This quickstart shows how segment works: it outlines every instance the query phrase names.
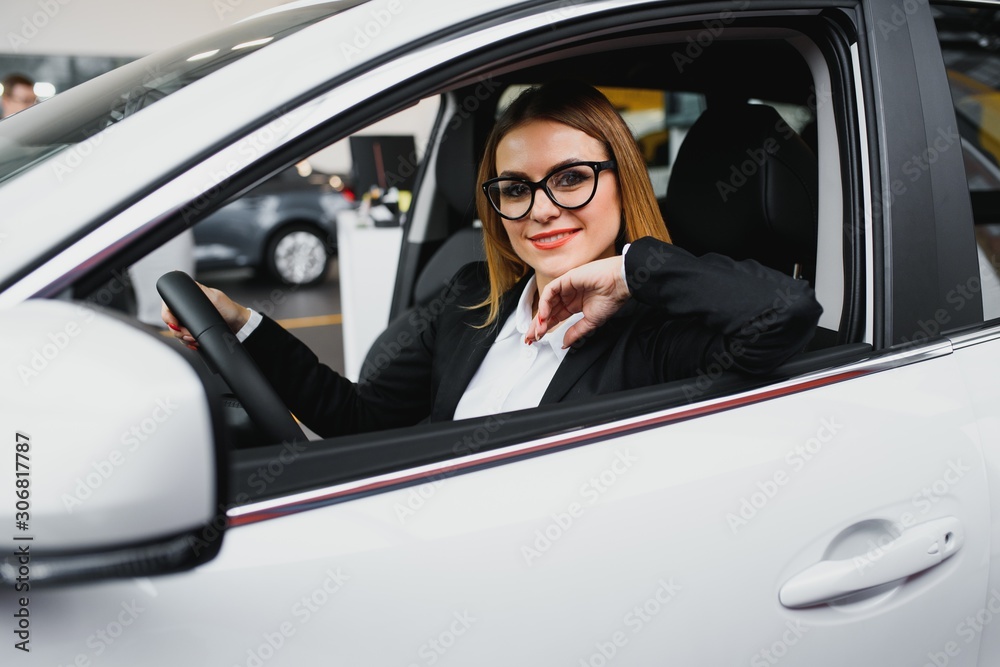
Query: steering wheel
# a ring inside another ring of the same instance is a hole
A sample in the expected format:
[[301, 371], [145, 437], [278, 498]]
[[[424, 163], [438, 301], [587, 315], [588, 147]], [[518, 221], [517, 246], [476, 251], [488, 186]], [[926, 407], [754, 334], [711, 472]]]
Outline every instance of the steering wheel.
[[190, 276], [180, 271], [172, 271], [160, 277], [156, 284], [157, 291], [180, 322], [189, 330], [203, 352], [240, 401], [250, 418], [272, 443], [307, 441], [306, 437], [271, 385], [242, 345], [238, 342], [219, 312]]

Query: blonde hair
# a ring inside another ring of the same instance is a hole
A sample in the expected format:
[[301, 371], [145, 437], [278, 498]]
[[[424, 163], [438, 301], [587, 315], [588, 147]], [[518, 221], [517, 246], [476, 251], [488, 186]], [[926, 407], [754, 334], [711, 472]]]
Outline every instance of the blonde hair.
[[[594, 88], [581, 82], [563, 81], [549, 83], [525, 90], [510, 104], [497, 121], [488, 138], [478, 172], [478, 184], [496, 176], [496, 154], [498, 144], [510, 131], [528, 122], [539, 119], [555, 121], [577, 129], [601, 142], [608, 154], [608, 158], [616, 160], [622, 216], [622, 224], [616, 244], [619, 252], [624, 244], [648, 235], [669, 243], [670, 237], [659, 210], [642, 156], [626, 124], [605, 96]], [[496, 321], [499, 314], [501, 296], [523, 277], [530, 268], [514, 251], [500, 217], [490, 204], [482, 188], [477, 188], [477, 206], [484, 233], [485, 252], [489, 271], [490, 292], [487, 298], [475, 307], [490, 306], [484, 327]]]

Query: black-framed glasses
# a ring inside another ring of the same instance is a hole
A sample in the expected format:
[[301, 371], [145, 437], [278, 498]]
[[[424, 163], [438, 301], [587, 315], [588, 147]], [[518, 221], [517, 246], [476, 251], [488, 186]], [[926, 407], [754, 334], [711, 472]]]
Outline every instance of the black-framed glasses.
[[598, 162], [583, 161], [570, 163], [559, 167], [537, 182], [515, 177], [497, 177], [483, 183], [482, 187], [490, 203], [501, 217], [511, 220], [517, 220], [526, 216], [533, 206], [535, 194], [538, 189], [543, 189], [553, 203], [562, 208], [570, 210], [582, 208], [592, 200], [597, 190], [599, 172], [616, 168], [616, 161], [612, 159]]

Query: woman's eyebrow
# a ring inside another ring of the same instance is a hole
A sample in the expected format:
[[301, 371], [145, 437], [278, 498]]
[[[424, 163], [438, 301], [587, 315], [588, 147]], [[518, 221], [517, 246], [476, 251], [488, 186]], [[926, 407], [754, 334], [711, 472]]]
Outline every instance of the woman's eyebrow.
[[[544, 175], [548, 175], [557, 170], [569, 164], [588, 161], [575, 157], [571, 157], [554, 164], [550, 166]], [[505, 170], [497, 175], [501, 177], [519, 178], [527, 180], [531, 180], [526, 173], [518, 170]]]

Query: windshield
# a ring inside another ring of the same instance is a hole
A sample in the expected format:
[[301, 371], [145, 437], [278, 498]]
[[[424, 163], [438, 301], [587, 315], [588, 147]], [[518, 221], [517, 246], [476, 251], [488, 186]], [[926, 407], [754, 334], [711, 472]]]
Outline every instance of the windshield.
[[364, 0], [350, 0], [286, 10], [240, 22], [227, 29], [136, 61], [62, 93], [34, 107], [0, 122], [0, 182], [6, 181], [32, 165], [77, 144], [87, 141], [106, 128], [201, 78], [249, 54], [324, 18], [361, 4]]

